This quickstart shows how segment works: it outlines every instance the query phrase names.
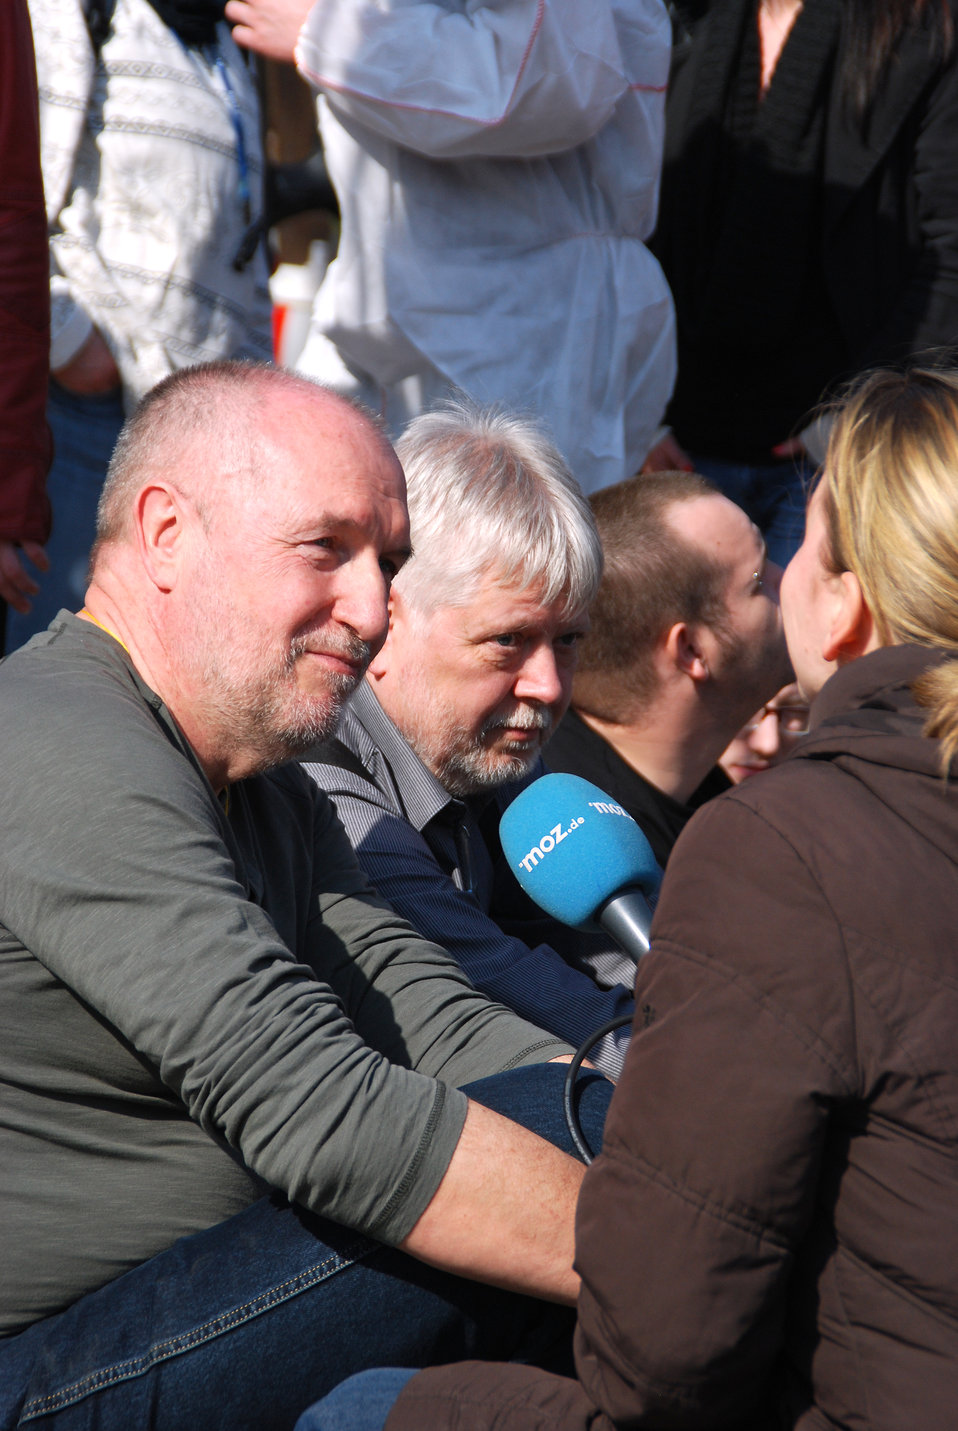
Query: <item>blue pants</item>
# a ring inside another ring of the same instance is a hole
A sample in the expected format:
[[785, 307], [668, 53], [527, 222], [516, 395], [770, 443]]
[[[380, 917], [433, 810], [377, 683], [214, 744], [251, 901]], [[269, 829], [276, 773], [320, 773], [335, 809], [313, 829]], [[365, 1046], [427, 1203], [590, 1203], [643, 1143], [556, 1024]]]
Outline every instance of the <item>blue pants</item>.
[[696, 455], [693, 459], [696, 470], [716, 484], [727, 497], [743, 508], [765, 537], [769, 558], [782, 567], [786, 566], [803, 540], [805, 522], [806, 490], [815, 471], [810, 461], [801, 458], [760, 466], [755, 466]]
[[87, 582], [88, 560], [95, 533], [97, 506], [110, 458], [124, 420], [121, 393], [79, 398], [51, 381], [49, 393], [47, 415], [54, 441], [54, 460], [46, 483], [53, 510], [53, 529], [45, 550], [51, 563], [48, 573], [35, 573], [40, 586], [39, 594], [31, 600], [31, 612], [25, 616], [7, 608], [5, 648], [9, 653], [25, 643], [33, 634], [46, 628], [62, 607], [75, 612], [83, 606]]
[[[354, 1372], [383, 1365], [417, 1367], [469, 1358], [526, 1361], [569, 1373], [573, 1311], [444, 1274], [274, 1197], [261, 1200], [225, 1223], [187, 1238], [56, 1315], [0, 1343], [0, 1429], [29, 1426], [37, 1431], [289, 1431], [304, 1409]], [[539, 1065], [510, 1071], [468, 1087], [469, 1095], [572, 1151], [562, 1112], [563, 1065]], [[592, 1147], [598, 1147], [612, 1084], [587, 1074], [581, 1112], [583, 1128]]]
[[415, 1370], [392, 1368], [380, 1368], [359, 1373], [348, 1379], [327, 1396], [306, 1411], [296, 1424], [295, 1431], [382, 1431], [395, 1402], [408, 1381], [416, 1374]]

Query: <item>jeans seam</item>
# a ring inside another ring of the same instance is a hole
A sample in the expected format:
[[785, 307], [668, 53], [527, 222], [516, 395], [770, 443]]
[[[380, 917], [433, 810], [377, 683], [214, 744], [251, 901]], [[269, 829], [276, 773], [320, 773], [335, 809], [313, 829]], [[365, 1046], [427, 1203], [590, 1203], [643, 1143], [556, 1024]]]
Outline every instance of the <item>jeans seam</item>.
[[61, 1410], [91, 1394], [148, 1372], [155, 1366], [208, 1342], [282, 1303], [360, 1260], [365, 1255], [380, 1249], [363, 1238], [344, 1255], [336, 1253], [254, 1298], [190, 1330], [152, 1346], [144, 1354], [89, 1373], [73, 1384], [45, 1396], [26, 1402], [21, 1413], [21, 1423], [53, 1410]]

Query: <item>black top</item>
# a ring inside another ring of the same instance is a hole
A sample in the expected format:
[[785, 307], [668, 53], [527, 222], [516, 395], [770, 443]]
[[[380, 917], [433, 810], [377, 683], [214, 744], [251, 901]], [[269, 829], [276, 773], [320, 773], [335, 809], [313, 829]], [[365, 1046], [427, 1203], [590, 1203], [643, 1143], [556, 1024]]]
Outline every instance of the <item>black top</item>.
[[830, 301], [821, 260], [825, 119], [839, 38], [840, 0], [807, 0], [795, 23], [764, 98], [760, 99], [760, 61], [756, 0], [727, 0], [714, 7], [696, 40], [709, 46], [709, 62], [682, 122], [683, 97], [669, 107], [669, 133], [656, 247], [676, 300], [679, 348], [678, 381], [668, 416], [684, 446], [702, 455], [762, 463], [773, 461], [771, 448], [791, 435], [850, 359]]
[[590, 728], [571, 708], [549, 742], [545, 760], [551, 770], [577, 775], [590, 781], [608, 793], [632, 815], [646, 836], [658, 863], [664, 868], [675, 842], [696, 809], [708, 800], [730, 788], [731, 782], [719, 766], [714, 767], [685, 805], [660, 790], [621, 758], [610, 743]]

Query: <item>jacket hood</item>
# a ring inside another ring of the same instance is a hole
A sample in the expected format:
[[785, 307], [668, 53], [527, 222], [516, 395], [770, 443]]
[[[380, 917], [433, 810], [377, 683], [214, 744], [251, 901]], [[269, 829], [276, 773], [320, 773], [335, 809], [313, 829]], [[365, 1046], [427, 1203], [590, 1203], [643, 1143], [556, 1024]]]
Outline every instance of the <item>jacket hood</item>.
[[917, 704], [910, 687], [923, 673], [948, 659], [948, 653], [912, 645], [881, 648], [836, 671], [812, 704], [809, 735], [798, 746], [795, 758], [823, 758], [852, 751], [859, 758], [910, 769], [940, 774], [938, 743], [921, 734], [928, 714]]
[[941, 848], [953, 848], [953, 816], [948, 816], [956, 795], [955, 778], [958, 774], [958, 756], [952, 760], [947, 783], [942, 775], [939, 742], [922, 734], [928, 712], [917, 704], [911, 690], [912, 683], [927, 670], [950, 659], [950, 653], [911, 645], [881, 648], [838, 670], [829, 680], [812, 706], [810, 733], [799, 744], [788, 761], [830, 761], [867, 787], [875, 797]]

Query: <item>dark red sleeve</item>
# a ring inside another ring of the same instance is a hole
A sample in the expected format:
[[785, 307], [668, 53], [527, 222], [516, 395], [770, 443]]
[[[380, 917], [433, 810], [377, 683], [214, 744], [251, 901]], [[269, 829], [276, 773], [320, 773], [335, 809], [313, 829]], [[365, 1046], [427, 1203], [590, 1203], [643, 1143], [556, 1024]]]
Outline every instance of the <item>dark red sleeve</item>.
[[4, 0], [0, 7], [0, 539], [46, 541], [50, 526], [50, 506], [44, 490], [52, 446], [46, 420], [50, 317], [48, 245], [40, 164], [38, 104], [33, 43], [26, 0]]

